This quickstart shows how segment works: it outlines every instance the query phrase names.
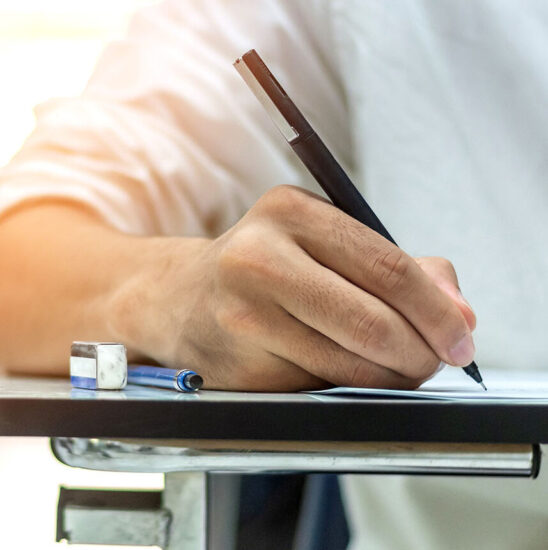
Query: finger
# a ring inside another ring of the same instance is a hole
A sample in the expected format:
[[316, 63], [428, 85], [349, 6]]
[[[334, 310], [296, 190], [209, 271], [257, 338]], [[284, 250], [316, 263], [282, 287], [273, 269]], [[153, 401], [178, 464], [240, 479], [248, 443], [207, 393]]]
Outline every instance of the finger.
[[291, 214], [285, 217], [283, 222], [301, 247], [319, 262], [399, 311], [418, 331], [442, 360], [452, 365], [468, 365], [471, 361], [475, 352], [470, 331], [464, 316], [453, 300], [432, 281], [410, 256], [378, 234], [331, 205], [302, 193], [293, 192]]
[[[239, 372], [237, 377], [231, 377], [233, 386], [229, 388], [225, 385], [219, 389], [227, 389], [253, 391], [280, 392], [289, 392], [324, 389], [331, 386], [329, 382], [308, 371], [287, 358], [265, 350], [261, 355], [261, 359], [252, 358], [247, 362], [243, 360], [237, 368]], [[238, 380], [237, 385], [233, 383], [234, 379]]]
[[440, 362], [437, 356], [411, 324], [400, 314], [377, 298], [365, 292], [337, 274], [315, 262], [312, 258], [299, 252], [298, 247], [293, 245], [297, 250], [286, 249], [283, 273], [255, 282], [255, 286], [263, 285], [261, 292], [283, 307], [286, 311], [306, 325], [316, 330], [347, 350], [373, 363], [393, 369], [410, 378], [419, 378], [430, 375]]
[[436, 257], [423, 257], [419, 258], [415, 258], [415, 260], [423, 270], [435, 283], [440, 289], [447, 293], [461, 311], [471, 331], [476, 328], [476, 316], [469, 302], [465, 299], [460, 290], [456, 273], [452, 263], [444, 258]]
[[[252, 353], [241, 353], [236, 357], [232, 355], [228, 356], [228, 361], [226, 355], [217, 358], [209, 368], [204, 360], [200, 364], [200, 372], [204, 377], [204, 389], [212, 389], [239, 391], [294, 392], [294, 391], [323, 389], [330, 386], [329, 382], [318, 377], [288, 360], [264, 349], [255, 348]], [[268, 329], [263, 331], [263, 337], [256, 329], [248, 334], [248, 340], [267, 340], [264, 334], [269, 333]]]
[[253, 300], [253, 304], [246, 300], [235, 297], [216, 312], [216, 322], [225, 335], [225, 343], [222, 349], [217, 351], [208, 347], [195, 353], [193, 358], [186, 357], [187, 364], [201, 365], [200, 370], [206, 380], [205, 389], [218, 389], [260, 391], [292, 391], [320, 389], [330, 386], [328, 382], [303, 369], [299, 366], [269, 351], [265, 344], [275, 337], [278, 328], [269, 312], [275, 306], [262, 295]]
[[422, 380], [405, 376], [385, 367], [381, 366], [347, 350], [314, 329], [306, 325], [280, 308], [277, 312], [271, 316], [276, 327], [272, 334], [264, 341], [264, 345], [273, 353], [319, 378], [340, 386], [408, 389], [417, 387]]

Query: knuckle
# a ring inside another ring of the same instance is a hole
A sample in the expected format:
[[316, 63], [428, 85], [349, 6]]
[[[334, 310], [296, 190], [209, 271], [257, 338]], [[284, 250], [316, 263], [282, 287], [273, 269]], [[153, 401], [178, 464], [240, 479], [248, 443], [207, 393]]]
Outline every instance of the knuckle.
[[277, 283], [281, 274], [274, 256], [260, 239], [256, 227], [238, 231], [223, 247], [220, 252], [217, 260], [218, 274], [221, 281], [227, 284], [234, 284], [239, 288], [245, 287], [246, 282], [266, 280], [271, 284]]
[[435, 356], [435, 354], [431, 353], [420, 363], [416, 364], [410, 376], [412, 383], [418, 386], [433, 376], [436, 372], [440, 363], [439, 358]]
[[381, 287], [386, 292], [391, 293], [395, 293], [403, 289], [407, 281], [411, 265], [408, 257], [400, 250], [396, 248], [392, 248], [388, 251], [384, 251], [376, 255], [371, 266], [371, 272], [375, 283]]
[[375, 378], [373, 369], [369, 365], [359, 362], [350, 366], [345, 373], [345, 385], [352, 387], [371, 387], [375, 386]]
[[288, 219], [298, 219], [306, 214], [310, 197], [300, 189], [296, 187], [288, 185], [280, 185], [271, 189], [264, 194], [262, 196], [256, 204], [256, 209], [261, 213], [278, 221], [282, 221]]
[[452, 262], [446, 258], [442, 257], [436, 257], [434, 258], [433, 258], [437, 263], [440, 269], [445, 272], [451, 274], [456, 277], [456, 271]]
[[374, 348], [384, 348], [388, 339], [389, 333], [389, 326], [385, 319], [379, 313], [367, 311], [362, 311], [357, 317], [353, 324], [353, 341], [363, 350]]
[[446, 258], [442, 257], [435, 257], [435, 259], [444, 270], [455, 272], [454, 266], [452, 262]]

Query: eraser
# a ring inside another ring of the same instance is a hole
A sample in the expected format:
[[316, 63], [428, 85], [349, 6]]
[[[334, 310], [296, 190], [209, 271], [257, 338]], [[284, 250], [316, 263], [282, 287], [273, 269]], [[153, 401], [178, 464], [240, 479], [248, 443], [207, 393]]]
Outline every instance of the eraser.
[[119, 343], [99, 342], [73, 342], [71, 347], [70, 368], [71, 383], [73, 387], [80, 388], [102, 390], [116, 390], [123, 389], [127, 383], [127, 358], [125, 345]]

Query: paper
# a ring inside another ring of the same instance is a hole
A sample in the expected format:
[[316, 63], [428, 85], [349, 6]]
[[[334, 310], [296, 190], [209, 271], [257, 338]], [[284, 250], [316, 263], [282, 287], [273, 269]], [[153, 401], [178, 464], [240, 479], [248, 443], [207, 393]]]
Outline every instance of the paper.
[[399, 390], [337, 387], [313, 393], [325, 395], [341, 395], [370, 397], [374, 396], [396, 398], [437, 399], [448, 400], [522, 402], [548, 402], [548, 369], [531, 371], [489, 370], [480, 369], [487, 391], [465, 374], [461, 368], [447, 367], [416, 390]]

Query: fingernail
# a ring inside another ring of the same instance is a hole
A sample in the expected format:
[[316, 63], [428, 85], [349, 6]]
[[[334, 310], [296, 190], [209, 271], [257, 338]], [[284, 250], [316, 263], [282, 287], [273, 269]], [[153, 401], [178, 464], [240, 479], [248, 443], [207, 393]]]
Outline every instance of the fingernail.
[[471, 334], [467, 333], [460, 339], [458, 343], [449, 350], [449, 355], [452, 361], [452, 364], [459, 366], [466, 366], [472, 362], [475, 352], [475, 348]]
[[457, 289], [457, 296], [462, 303], [465, 304], [473, 313], [473, 309], [470, 304], [464, 297], [463, 295], [459, 289]]

